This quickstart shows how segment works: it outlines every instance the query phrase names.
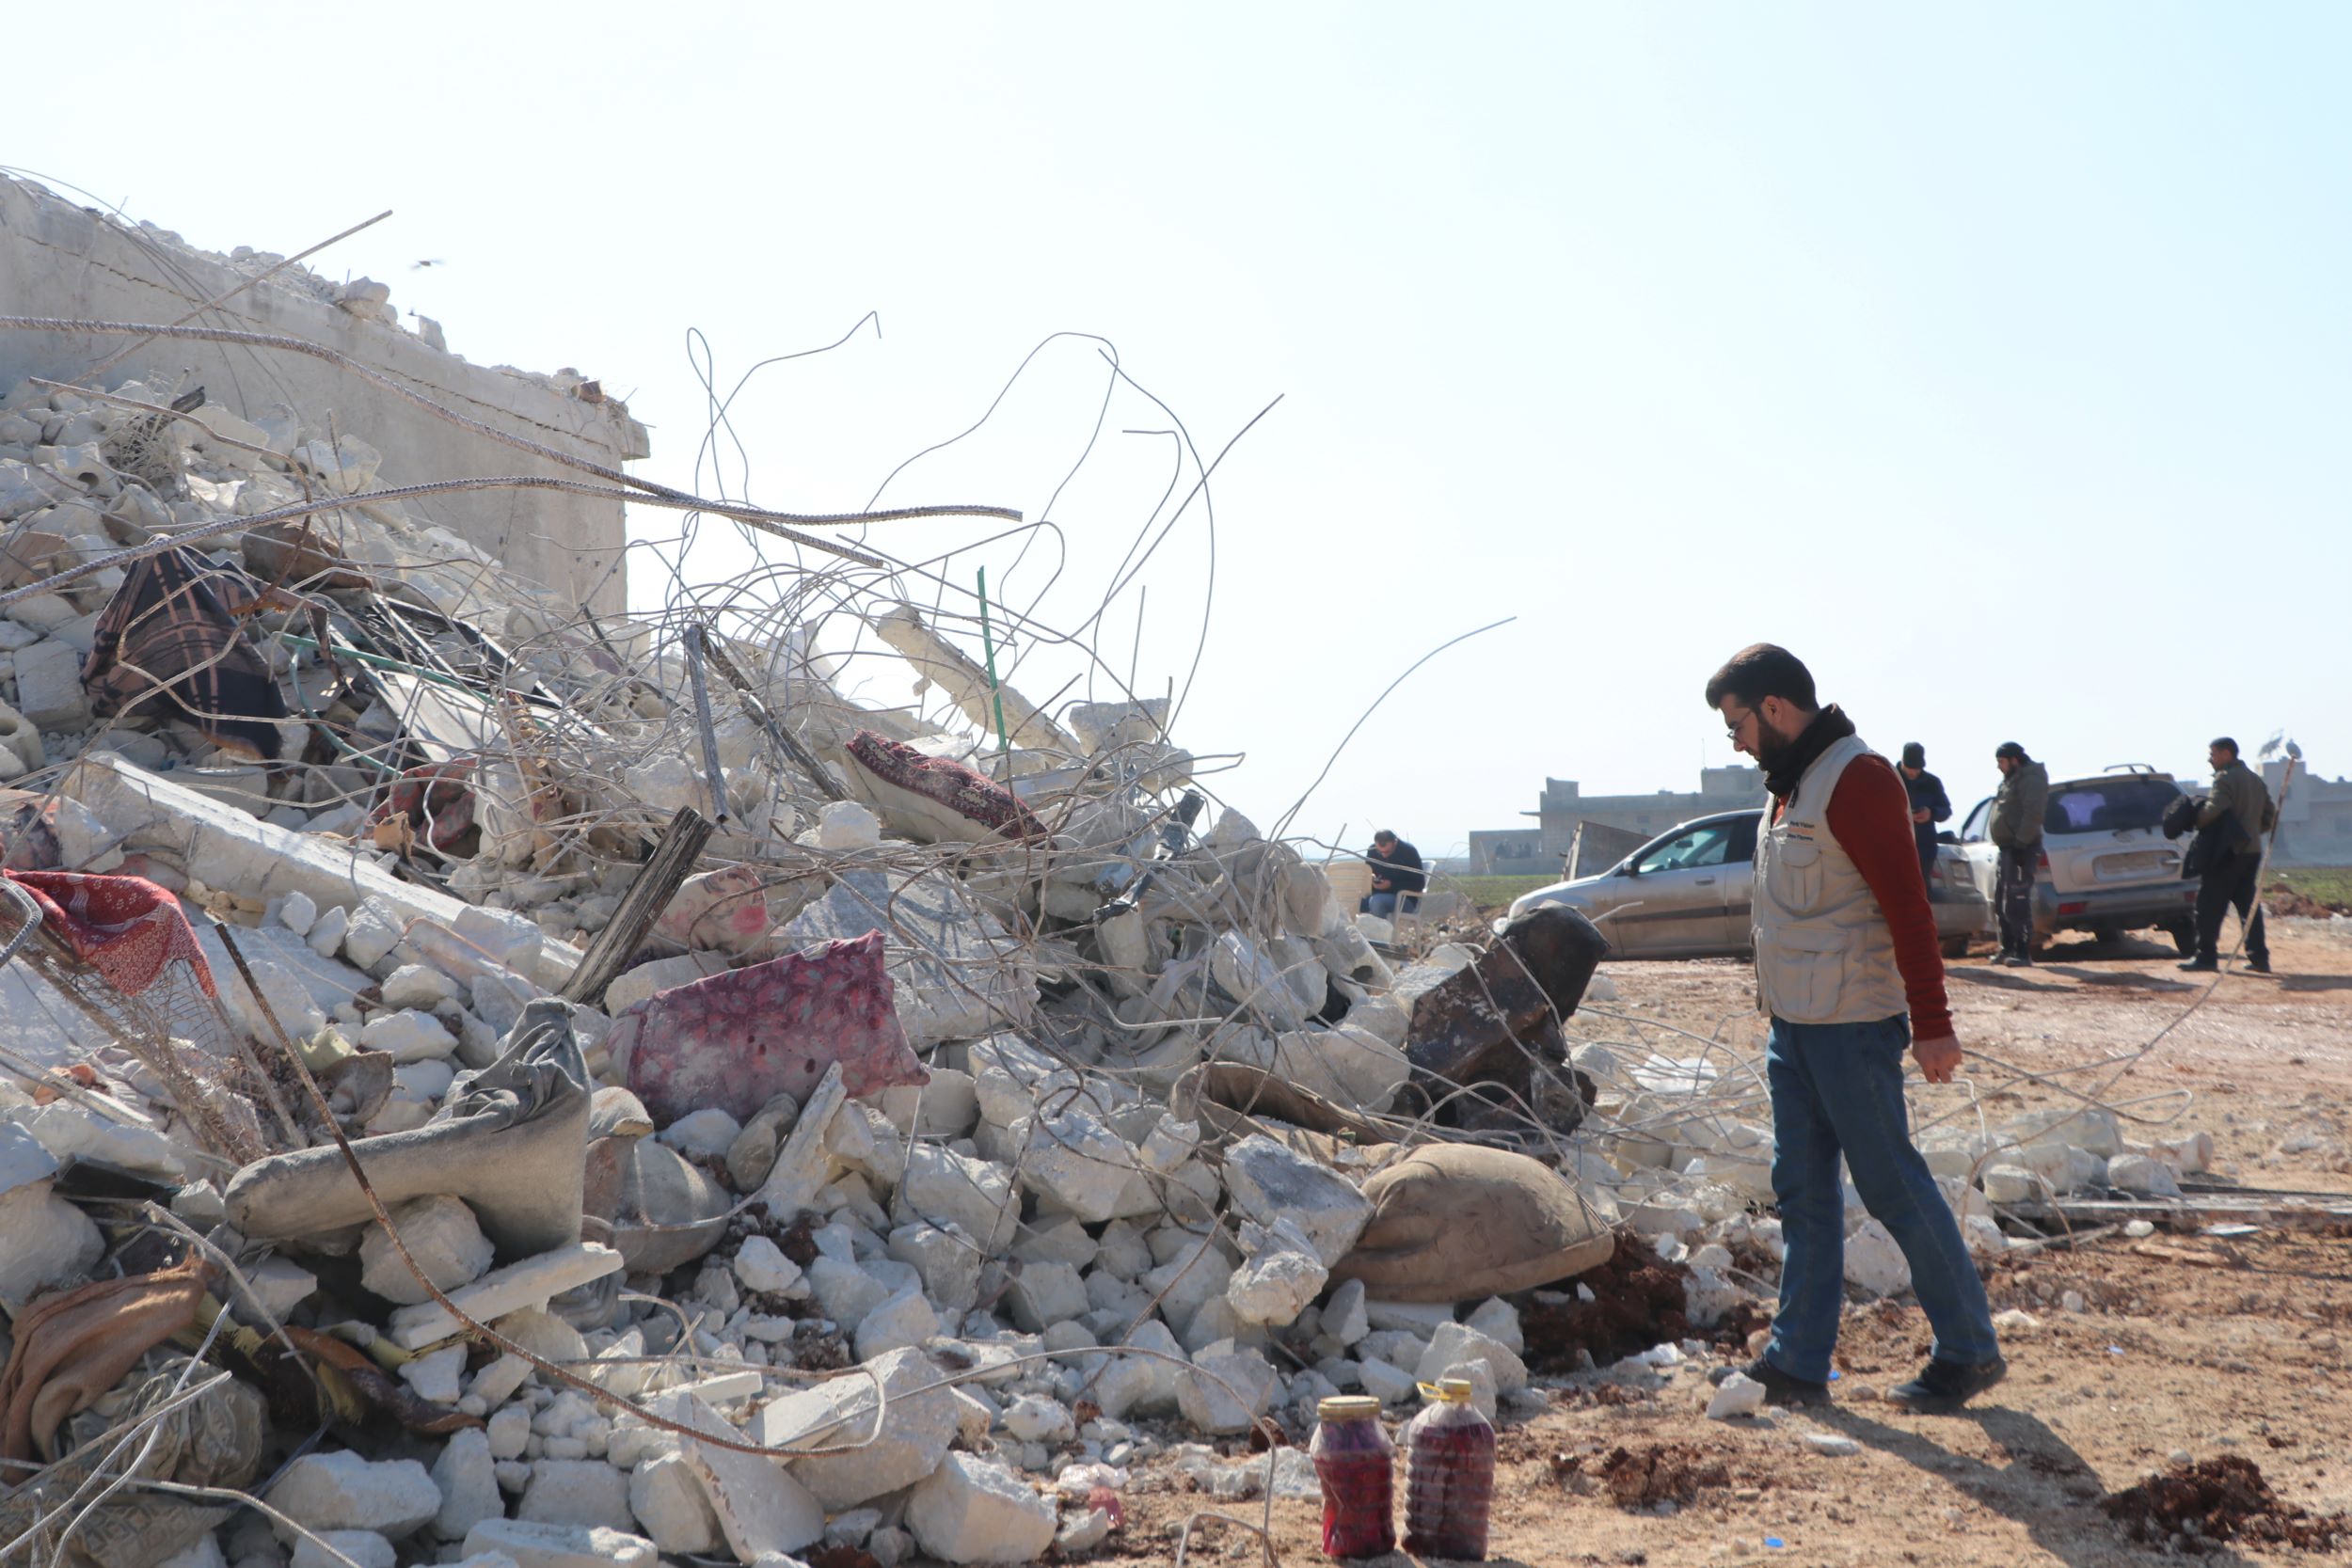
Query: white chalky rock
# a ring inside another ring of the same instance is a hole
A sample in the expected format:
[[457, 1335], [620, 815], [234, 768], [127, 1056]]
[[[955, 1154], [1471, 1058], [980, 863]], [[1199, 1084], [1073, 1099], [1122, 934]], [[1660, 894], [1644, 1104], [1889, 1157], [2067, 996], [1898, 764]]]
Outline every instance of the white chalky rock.
[[2108, 1161], [2107, 1181], [2113, 1187], [2137, 1195], [2159, 1197], [2178, 1197], [2181, 1190], [2172, 1171], [2160, 1163], [2143, 1154], [2120, 1154]]
[[719, 1523], [698, 1478], [681, 1453], [673, 1452], [645, 1459], [631, 1471], [628, 1486], [629, 1504], [640, 1528], [664, 1553], [701, 1554], [712, 1551], [719, 1539]]
[[1171, 1331], [1155, 1318], [1140, 1323], [1121, 1343], [1154, 1354], [1128, 1354], [1115, 1356], [1097, 1378], [1091, 1395], [1105, 1416], [1120, 1420], [1132, 1413], [1161, 1414], [1176, 1407], [1176, 1379], [1184, 1370], [1184, 1353]]
[[378, 1015], [362, 1028], [358, 1044], [367, 1050], [388, 1052], [396, 1065], [445, 1057], [456, 1049], [456, 1037], [433, 1015], [409, 1008]]
[[717, 1107], [704, 1107], [679, 1118], [658, 1134], [659, 1141], [688, 1156], [698, 1156], [711, 1160], [723, 1160], [733, 1141], [743, 1129], [727, 1111]]
[[2074, 1145], [2100, 1156], [2112, 1157], [2123, 1149], [2120, 1120], [2109, 1111], [2096, 1107], [2058, 1108], [2031, 1112], [2012, 1120], [2000, 1130], [2002, 1138], [2023, 1145], [2052, 1143]]
[[453, 1433], [430, 1470], [431, 1477], [441, 1494], [441, 1504], [433, 1526], [437, 1534], [446, 1540], [460, 1540], [482, 1520], [502, 1516], [504, 1508], [492, 1472], [496, 1458], [490, 1438], [484, 1431], [469, 1429]]
[[325, 959], [332, 959], [342, 949], [350, 920], [349, 911], [342, 907], [332, 907], [318, 915], [305, 933], [306, 943], [316, 956]]
[[533, 1462], [532, 1479], [515, 1511], [517, 1520], [606, 1528], [626, 1532], [635, 1526], [628, 1505], [627, 1476], [601, 1460], [544, 1458]]
[[1343, 1346], [1354, 1346], [1370, 1332], [1370, 1322], [1366, 1305], [1366, 1288], [1361, 1280], [1349, 1279], [1333, 1291], [1322, 1312], [1322, 1329]]
[[1491, 1422], [1497, 1418], [1499, 1396], [1493, 1370], [1485, 1359], [1454, 1362], [1440, 1372], [1438, 1382], [1458, 1380], [1470, 1384], [1473, 1405]]
[[961, 1155], [943, 1146], [918, 1143], [909, 1152], [905, 1174], [892, 1205], [892, 1217], [901, 1224], [920, 1220], [942, 1226], [953, 1224], [977, 1240], [985, 1255], [1000, 1255], [1010, 1243], [1021, 1216], [1021, 1190], [1009, 1167]]
[[1232, 1276], [1233, 1267], [1213, 1239], [1184, 1237], [1180, 1253], [1166, 1263], [1146, 1272], [1139, 1283], [1146, 1291], [1161, 1300], [1164, 1314], [1172, 1323], [1188, 1323], [1209, 1301], [1222, 1298]]
[[1740, 1372], [1736, 1372], [1713, 1389], [1706, 1409], [1707, 1418], [1722, 1420], [1754, 1416], [1764, 1407], [1767, 1392], [1765, 1385]]
[[397, 948], [405, 937], [405, 924], [399, 913], [381, 898], [371, 895], [349, 911], [342, 944], [345, 959], [359, 969], [372, 971]]
[[461, 1396], [463, 1369], [468, 1348], [463, 1343], [456, 1343], [413, 1357], [400, 1368], [400, 1376], [421, 1399], [432, 1403], [454, 1405]]
[[815, 831], [817, 846], [831, 852], [848, 852], [880, 847], [881, 843], [881, 823], [875, 814], [866, 806], [854, 801], [838, 800], [830, 802], [820, 811]]
[[822, 1313], [838, 1323], [844, 1331], [854, 1333], [867, 1314], [890, 1296], [889, 1287], [864, 1267], [821, 1254], [810, 1262], [806, 1275], [810, 1289]]
[[1112, 1528], [1113, 1521], [1110, 1512], [1104, 1508], [1095, 1508], [1076, 1513], [1058, 1528], [1055, 1539], [1056, 1553], [1064, 1560], [1073, 1560], [1094, 1551], [1107, 1540]]
[[969, 1234], [957, 1226], [939, 1227], [923, 1223], [894, 1227], [887, 1240], [888, 1256], [917, 1269], [924, 1294], [942, 1310], [958, 1314], [969, 1310], [977, 1302], [979, 1273], [984, 1260]]
[[2174, 1138], [2155, 1141], [2149, 1151], [2153, 1158], [2183, 1175], [2196, 1175], [2209, 1170], [2215, 1156], [2215, 1143], [2211, 1132], [2200, 1130]]
[[763, 1293], [777, 1293], [788, 1291], [803, 1278], [803, 1270], [785, 1256], [773, 1241], [765, 1236], [755, 1234], [745, 1240], [733, 1259], [732, 1270], [745, 1289]]
[[1961, 1222], [1963, 1241], [1972, 1257], [1979, 1259], [1997, 1257], [2009, 1249], [2010, 1243], [1994, 1221], [1984, 1215], [1971, 1213]]
[[1225, 1434], [1248, 1431], [1254, 1418], [1270, 1406], [1280, 1381], [1273, 1367], [1255, 1351], [1212, 1347], [1196, 1356], [1194, 1366], [1180, 1372], [1177, 1381], [1178, 1402], [1184, 1418], [1204, 1434]]
[[1041, 1395], [1022, 1395], [1004, 1414], [1003, 1420], [1007, 1432], [1019, 1441], [1054, 1443], [1072, 1439], [1075, 1434], [1075, 1424], [1071, 1411], [1059, 1402]]
[[22, 1311], [30, 1299], [54, 1287], [79, 1280], [97, 1264], [105, 1250], [104, 1236], [78, 1207], [56, 1196], [49, 1174], [24, 1179], [23, 1172], [35, 1167], [53, 1174], [57, 1164], [22, 1128], [0, 1122], [0, 1165], [12, 1165], [19, 1174], [0, 1191], [0, 1306], [12, 1315]]
[[[494, 1252], [470, 1208], [462, 1200], [447, 1195], [432, 1195], [394, 1205], [390, 1212], [404, 1245], [429, 1280], [444, 1292], [453, 1291], [481, 1277], [490, 1267]], [[362, 1287], [398, 1306], [414, 1306], [431, 1299], [378, 1225], [369, 1226], [359, 1245]]]
[[969, 1049], [976, 1103], [980, 1120], [1008, 1129], [1037, 1112], [1041, 1101], [1056, 1110], [1066, 1105], [1082, 1084], [1082, 1075], [1048, 1053], [1008, 1032], [973, 1042]]
[[1423, 1382], [1435, 1384], [1455, 1362], [1483, 1361], [1493, 1370], [1498, 1393], [1512, 1394], [1526, 1386], [1528, 1371], [1519, 1357], [1500, 1341], [1465, 1323], [1448, 1322], [1438, 1325], [1418, 1365], [1415, 1375]]
[[1088, 1224], [1102, 1223], [1123, 1212], [1136, 1212], [1121, 1202], [1136, 1162], [1136, 1152], [1114, 1130], [1091, 1113], [1073, 1107], [1051, 1116], [1024, 1117], [1009, 1129], [1008, 1143], [1018, 1151], [1024, 1185], [1050, 1199]]
[[1803, 1440], [1811, 1451], [1829, 1457], [1850, 1457], [1859, 1453], [1861, 1445], [1854, 1439], [1839, 1433], [1821, 1432], [1808, 1432], [1803, 1434]]
[[1225, 1298], [1242, 1323], [1283, 1326], [1294, 1322], [1321, 1291], [1329, 1273], [1311, 1250], [1280, 1248], [1260, 1252], [1236, 1269], [1228, 1283]]
[[1982, 1191], [1987, 1200], [1994, 1204], [2010, 1205], [2031, 1201], [2044, 1195], [2046, 1190], [2037, 1174], [2024, 1167], [2010, 1164], [1995, 1164], [1987, 1167], [1982, 1174]]
[[307, 1454], [294, 1461], [264, 1500], [296, 1523], [313, 1530], [369, 1529], [397, 1541], [437, 1517], [443, 1497], [423, 1465], [410, 1459], [372, 1463], [354, 1451], [336, 1450]]
[[[804, 1484], [772, 1459], [694, 1439], [686, 1439], [680, 1451], [701, 1482], [729, 1551], [741, 1562], [753, 1563], [764, 1554], [794, 1552], [823, 1538], [826, 1513]], [[686, 1392], [665, 1395], [657, 1408], [660, 1414], [701, 1433], [733, 1442], [744, 1440], [709, 1404]]]
[[469, 1560], [486, 1554], [503, 1554], [518, 1568], [659, 1568], [659, 1551], [654, 1543], [641, 1536], [604, 1528], [530, 1522], [518, 1519], [486, 1519], [468, 1532], [462, 1549]]
[[286, 895], [278, 907], [279, 923], [297, 936], [307, 936], [318, 919], [320, 911], [316, 903], [310, 895], [297, 890]]
[[1056, 1503], [1033, 1490], [1018, 1474], [995, 1461], [959, 1452], [946, 1455], [945, 1462], [908, 1496], [905, 1522], [925, 1552], [952, 1563], [1016, 1563], [1036, 1560], [1054, 1540], [1058, 1520]]
[[32, 1136], [61, 1164], [72, 1160], [91, 1160], [175, 1182], [185, 1175], [185, 1162], [169, 1137], [159, 1129], [121, 1124], [100, 1117], [61, 1100], [36, 1112], [24, 1124]]
[[1910, 1267], [1899, 1244], [1882, 1223], [1873, 1218], [1866, 1220], [1846, 1238], [1844, 1248], [1844, 1275], [1848, 1282], [1870, 1295], [1883, 1297], [1895, 1294], [1910, 1287]]
[[850, 1452], [791, 1459], [787, 1466], [829, 1513], [837, 1513], [917, 1481], [936, 1469], [957, 1432], [957, 1402], [939, 1372], [919, 1350], [892, 1351], [846, 1374], [812, 1387], [787, 1393], [764, 1405], [753, 1419], [752, 1434], [765, 1447], [833, 1448], [861, 1442], [874, 1433], [877, 1407], [873, 1384], [879, 1379], [887, 1396], [879, 1436]]
[[456, 982], [437, 969], [424, 964], [402, 964], [381, 982], [380, 993], [386, 1008], [432, 1011], [443, 1003], [460, 1000], [460, 992]]
[[520, 1458], [526, 1450], [531, 1434], [531, 1412], [519, 1403], [498, 1409], [487, 1420], [486, 1436], [493, 1461], [507, 1461]]
[[[494, 1270], [449, 1295], [457, 1307], [478, 1322], [513, 1317], [517, 1326], [495, 1323], [509, 1338], [519, 1342], [539, 1324], [521, 1321], [551, 1298], [623, 1268], [619, 1252], [597, 1243], [584, 1242], [531, 1257]], [[409, 1350], [421, 1349], [455, 1333], [460, 1324], [437, 1301], [394, 1309], [388, 1325], [397, 1345]], [[563, 1332], [551, 1336], [557, 1344], [529, 1346], [554, 1360], [584, 1359], [578, 1333], [549, 1317], [546, 1320]]]
[[1348, 1180], [1261, 1133], [1236, 1143], [1224, 1156], [1224, 1180], [1242, 1215], [1268, 1227], [1287, 1218], [1305, 1235], [1327, 1268], [1335, 1266], [1351, 1249], [1372, 1214], [1372, 1205]]
[[1007, 1291], [1007, 1303], [1015, 1323], [1026, 1332], [1038, 1333], [1052, 1325], [1083, 1316], [1092, 1307], [1083, 1279], [1076, 1269], [1070, 1264], [1051, 1261], [1026, 1263]]
[[866, 1312], [855, 1330], [855, 1350], [860, 1361], [870, 1361], [895, 1349], [918, 1348], [940, 1333], [942, 1324], [936, 1309], [919, 1288], [911, 1287], [892, 1296]]
[[1378, 1398], [1385, 1403], [1397, 1403], [1412, 1398], [1417, 1391], [1418, 1384], [1414, 1374], [1400, 1369], [1386, 1361], [1374, 1358], [1360, 1363], [1359, 1380], [1364, 1392]]
[[390, 1541], [381, 1534], [371, 1530], [328, 1530], [318, 1532], [318, 1539], [295, 1536], [289, 1560], [289, 1568], [395, 1568], [398, 1553]]
[[[1470, 1326], [1503, 1345], [1515, 1354], [1524, 1354], [1524, 1337], [1518, 1311], [1509, 1301], [1494, 1296], [1482, 1304], [1464, 1320]], [[1720, 1268], [1728, 1267], [1732, 1261], [1729, 1253], [1721, 1248], [1713, 1248], [1722, 1254], [1720, 1260], [1708, 1259], [1706, 1265]], [[1694, 1263], [1701, 1255], [1694, 1254]]]

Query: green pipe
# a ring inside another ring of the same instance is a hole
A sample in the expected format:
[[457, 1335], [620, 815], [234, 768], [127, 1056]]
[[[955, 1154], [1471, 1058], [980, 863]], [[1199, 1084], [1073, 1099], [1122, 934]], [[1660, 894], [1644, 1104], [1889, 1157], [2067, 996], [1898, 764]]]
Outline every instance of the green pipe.
[[985, 566], [978, 569], [978, 595], [984, 652], [995, 721], [1000, 742], [1000, 754], [1009, 751], [1001, 694], [993, 664], [993, 653], [985, 581]]

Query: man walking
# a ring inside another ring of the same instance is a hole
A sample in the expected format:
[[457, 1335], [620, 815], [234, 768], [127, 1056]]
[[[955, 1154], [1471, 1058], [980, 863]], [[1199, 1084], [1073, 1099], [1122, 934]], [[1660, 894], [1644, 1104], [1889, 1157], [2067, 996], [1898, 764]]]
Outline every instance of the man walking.
[[1905, 789], [1892, 767], [1866, 747], [1838, 707], [1819, 708], [1810, 672], [1788, 650], [1761, 642], [1739, 653], [1708, 681], [1705, 700], [1724, 717], [1732, 744], [1762, 766], [1772, 802], [1756, 844], [1752, 914], [1758, 999], [1771, 1020], [1766, 1067], [1774, 1121], [1773, 1183], [1787, 1252], [1770, 1344], [1747, 1370], [1774, 1403], [1824, 1403], [1843, 1301], [1844, 1205], [1840, 1156], [1868, 1211], [1894, 1236], [1910, 1265], [1914, 1289], [1935, 1334], [1931, 1358], [1920, 1375], [1885, 1394], [1897, 1406], [1922, 1413], [1952, 1412], [2006, 1375], [1985, 1293], [1951, 1211], [1908, 1132], [1901, 1055], [1907, 1043], [1930, 1083], [1950, 1083], [1962, 1058], [1946, 998], [1935, 927], [1919, 871]]
[[2264, 918], [2258, 904], [2265, 839], [2276, 819], [2265, 780], [2241, 760], [2235, 739], [2221, 736], [2209, 744], [2209, 761], [2215, 771], [2209, 797], [2196, 817], [2199, 831], [2214, 834], [2217, 847], [2205, 858], [2196, 908], [2198, 941], [2196, 955], [2179, 967], [2189, 972], [2217, 972], [2219, 935], [2225, 911], [2233, 906], [2239, 913], [2250, 972], [2265, 974], [2271, 973]]
[[1411, 913], [1427, 883], [1422, 860], [1415, 846], [1399, 838], [1391, 830], [1382, 830], [1375, 834], [1372, 852], [1364, 858], [1372, 873], [1372, 891], [1362, 902], [1359, 911], [1392, 920], [1399, 912]]
[[1904, 781], [1924, 879], [1932, 886], [1932, 870], [1938, 852], [1935, 824], [1949, 819], [1953, 809], [1940, 778], [1925, 769], [1924, 745], [1913, 740], [1902, 747], [1900, 771]]
[[1996, 748], [1994, 763], [2004, 777], [1995, 797], [1988, 834], [1999, 852], [1994, 900], [2000, 948], [1992, 961], [1998, 966], [2029, 967], [2033, 964], [2034, 929], [2032, 897], [2043, 834], [2049, 785], [2046, 767], [2029, 757], [2022, 745], [2012, 739]]

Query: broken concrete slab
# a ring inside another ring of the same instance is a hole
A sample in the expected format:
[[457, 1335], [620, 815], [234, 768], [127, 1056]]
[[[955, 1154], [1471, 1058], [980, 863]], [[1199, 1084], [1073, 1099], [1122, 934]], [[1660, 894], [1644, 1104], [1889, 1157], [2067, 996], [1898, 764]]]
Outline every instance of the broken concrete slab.
[[1034, 1491], [1018, 1474], [996, 1461], [959, 1452], [946, 1455], [941, 1465], [908, 1496], [907, 1523], [922, 1549], [946, 1561], [957, 1563], [1026, 1562], [1040, 1556], [1054, 1540], [1058, 1516], [1055, 1502]]
[[1326, 1269], [1337, 1264], [1347, 1255], [1373, 1214], [1373, 1205], [1342, 1175], [1299, 1154], [1266, 1135], [1247, 1137], [1226, 1151], [1223, 1164], [1225, 1180], [1234, 1204], [1248, 1217], [1267, 1227], [1287, 1219], [1308, 1239]]
[[[565, 1291], [620, 1271], [622, 1257], [616, 1250], [592, 1243], [579, 1243], [499, 1268], [449, 1295], [451, 1302], [477, 1322], [486, 1322], [521, 1309], [540, 1306]], [[390, 1332], [394, 1341], [409, 1351], [430, 1345], [458, 1331], [462, 1324], [437, 1302], [400, 1308], [391, 1315]]]
[[833, 889], [797, 915], [785, 930], [786, 940], [800, 947], [850, 939], [882, 931], [894, 987], [893, 1005], [910, 1043], [919, 1052], [942, 1040], [971, 1037], [1030, 1021], [1037, 997], [1035, 962], [1025, 944], [1014, 940], [957, 879], [930, 870], [911, 876], [852, 870], [840, 875]]
[[[957, 1432], [956, 1404], [939, 1371], [919, 1350], [893, 1350], [846, 1375], [776, 1398], [759, 1410], [751, 1429], [762, 1447], [798, 1449], [846, 1448], [844, 1452], [792, 1458], [787, 1465], [829, 1513], [840, 1512], [918, 1481], [937, 1469]], [[878, 1383], [886, 1395], [886, 1409], [875, 1397]]]

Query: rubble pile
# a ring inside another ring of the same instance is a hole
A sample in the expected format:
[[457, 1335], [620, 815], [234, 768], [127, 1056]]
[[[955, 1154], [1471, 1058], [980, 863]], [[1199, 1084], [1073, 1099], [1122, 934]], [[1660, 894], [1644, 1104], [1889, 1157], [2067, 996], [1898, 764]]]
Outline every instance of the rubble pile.
[[[1133, 1467], [1154, 1460], [1222, 1475], [1200, 1440], [1304, 1437], [1321, 1398], [1361, 1390], [1401, 1406], [1438, 1377], [1471, 1377], [1484, 1404], [1531, 1399], [1513, 1291], [1565, 1285], [1614, 1246], [1562, 1164], [1589, 1103], [1561, 1031], [1604, 947], [1581, 917], [1548, 913], [1486, 948], [1375, 945], [1314, 863], [1204, 797], [1156, 699], [1035, 709], [903, 603], [870, 606], [871, 629], [958, 709], [945, 724], [849, 701], [803, 639], [764, 636], [759, 616], [598, 624], [385, 499], [387, 461], [354, 432], [242, 419], [172, 386], [25, 387], [0, 400], [0, 716], [10, 1002], [0, 1023], [1, 1537], [101, 1564], [654, 1561], [660, 1553], [761, 1559], [848, 1544], [879, 1560], [1014, 1561], [1100, 1545]], [[123, 1443], [155, 1442], [140, 1471], [195, 1492], [91, 1491]], [[1499, 1205], [1507, 1225], [1448, 1226]]]
[[[9, 958], [0, 975], [0, 1558], [23, 1543], [98, 1566], [654, 1562], [663, 1553], [769, 1562], [825, 1546], [966, 1563], [1079, 1557], [1106, 1540], [1136, 1466], [1172, 1465], [1216, 1496], [1313, 1485], [1299, 1455], [1225, 1465], [1213, 1449], [1303, 1439], [1324, 1397], [1362, 1392], [1399, 1407], [1439, 1378], [1468, 1378], [1482, 1407], [1540, 1406], [1520, 1312], [1551, 1355], [1608, 1356], [1721, 1326], [1771, 1288], [1770, 1119], [1753, 1064], [1568, 1037], [1606, 945], [1581, 915], [1539, 910], [1486, 940], [1411, 950], [1342, 905], [1324, 868], [1208, 798], [1159, 698], [1036, 708], [910, 605], [836, 581], [830, 588], [951, 712], [861, 706], [782, 601], [599, 622], [385, 497], [389, 461], [354, 432], [209, 406], [194, 388], [129, 383], [102, 393], [28, 383], [0, 398], [0, 806]], [[1999, 1204], [2093, 1186], [2158, 1193], [2211, 1157], [2210, 1140], [2128, 1148], [2112, 1116], [2090, 1109], [1929, 1146], [1975, 1246], [2000, 1249]], [[1893, 1242], [1851, 1200], [1848, 1277], [1874, 1296], [1906, 1286]], [[106, 1488], [133, 1454], [147, 1485]]]

